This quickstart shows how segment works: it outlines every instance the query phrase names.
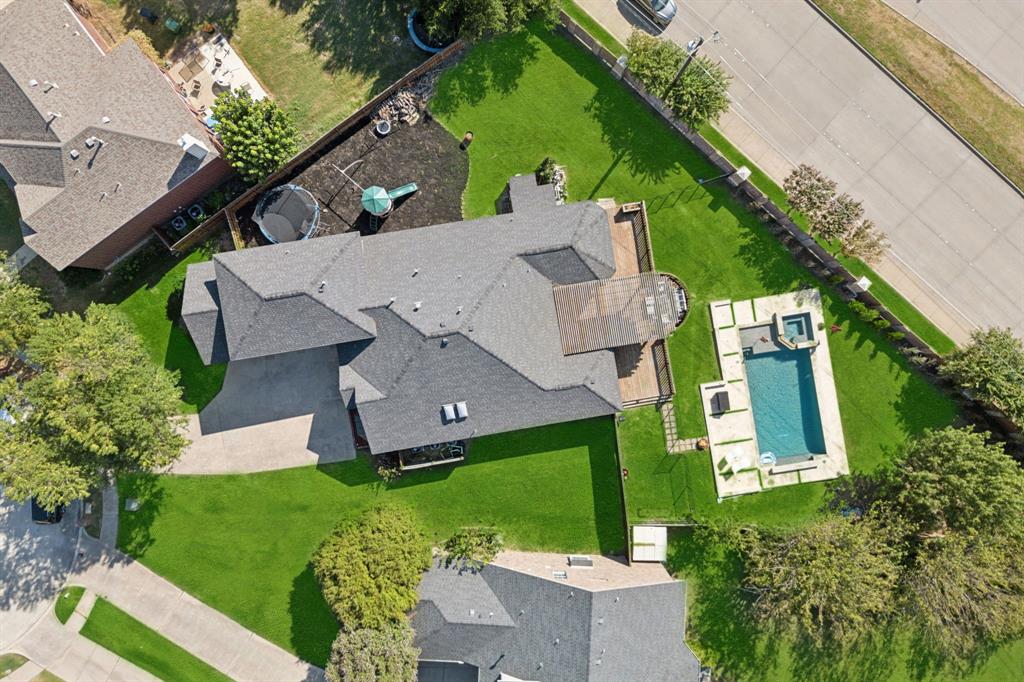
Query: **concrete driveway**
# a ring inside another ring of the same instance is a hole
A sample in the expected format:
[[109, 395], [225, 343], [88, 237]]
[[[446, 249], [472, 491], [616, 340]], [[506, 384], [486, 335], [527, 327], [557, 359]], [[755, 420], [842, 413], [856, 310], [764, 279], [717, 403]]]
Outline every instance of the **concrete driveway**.
[[17, 504], [5, 497], [0, 490], [0, 652], [6, 650], [39, 620], [51, 610], [54, 601], [69, 572], [74, 558], [77, 533], [74, 522], [76, 508], [69, 509], [60, 525], [40, 525], [32, 523], [29, 503]]
[[209, 474], [254, 472], [328, 463], [353, 459], [355, 454], [350, 422], [339, 395], [337, 354], [335, 348], [327, 347], [229, 363], [222, 390], [200, 414], [190, 416], [187, 435], [193, 442], [182, 457], [169, 471], [174, 474]]
[[[841, 189], [863, 201], [867, 215], [888, 235], [893, 248], [876, 270], [955, 340], [964, 340], [975, 326], [1004, 326], [1024, 335], [1024, 199], [803, 0], [777, 0], [767, 3], [744, 0], [690, 0], [679, 4], [679, 14], [661, 35], [681, 45], [701, 34], [706, 39], [701, 53], [719, 62], [733, 78], [729, 93], [733, 105], [718, 126], [729, 140], [778, 182], [798, 163], [811, 163], [838, 181]], [[579, 5], [623, 41], [635, 26], [649, 30], [650, 24], [631, 9], [630, 0], [582, 0]]]

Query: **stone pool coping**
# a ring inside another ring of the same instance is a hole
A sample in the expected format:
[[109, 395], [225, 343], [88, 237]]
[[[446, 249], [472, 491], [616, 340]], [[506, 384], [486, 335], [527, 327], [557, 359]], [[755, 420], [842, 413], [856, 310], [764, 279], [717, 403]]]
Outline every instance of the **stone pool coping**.
[[[700, 391], [710, 445], [713, 472], [719, 499], [805, 482], [828, 480], [849, 473], [845, 444], [820, 294], [815, 288], [736, 302], [728, 300], [712, 301], [709, 306], [716, 349], [722, 380], [700, 384]], [[809, 350], [826, 452], [800, 464], [762, 465], [742, 352], [740, 329], [755, 325], [774, 324], [775, 315], [782, 316], [809, 311], [816, 344]], [[712, 416], [711, 397], [722, 390], [728, 393], [730, 409], [723, 414]]]

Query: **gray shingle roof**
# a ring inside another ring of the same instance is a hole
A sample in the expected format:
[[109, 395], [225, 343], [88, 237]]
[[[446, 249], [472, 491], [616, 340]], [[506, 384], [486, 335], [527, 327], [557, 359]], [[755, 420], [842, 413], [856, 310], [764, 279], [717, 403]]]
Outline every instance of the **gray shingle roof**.
[[521, 679], [557, 682], [622, 682], [640, 680], [647, 682], [687, 682], [698, 679], [699, 663], [684, 643], [685, 584], [675, 581], [632, 587], [594, 591], [491, 564], [476, 573], [435, 565], [425, 574], [419, 590], [421, 600], [412, 620], [422, 660], [460, 660], [478, 667], [480, 682], [491, 682], [503, 674]]
[[[556, 207], [552, 201], [545, 212], [505, 215], [364, 237], [351, 233], [216, 255], [213, 266], [221, 318], [209, 316], [215, 297], [195, 281], [186, 286], [182, 313], [204, 361], [211, 362], [219, 343], [226, 345], [231, 360], [335, 344], [339, 345], [339, 388], [347, 404], [358, 409], [372, 452], [382, 452], [612, 413], [622, 407], [613, 352], [605, 349], [568, 357], [562, 354], [551, 283], [612, 275], [614, 271], [610, 232], [604, 210], [590, 202]], [[450, 422], [442, 418], [443, 404], [466, 401], [469, 418]], [[190, 270], [187, 278], [209, 282], [210, 269]], [[223, 341], [216, 334], [222, 319]]]
[[[104, 56], [71, 12], [60, 0], [15, 0], [0, 9], [0, 163], [14, 181], [23, 221], [31, 231], [25, 240], [39, 255], [61, 270], [217, 155], [213, 148], [201, 162], [185, 154], [176, 141], [184, 133], [205, 141], [205, 132], [165, 78], [132, 41], [126, 41]], [[88, 150], [83, 140], [97, 135], [105, 144]], [[38, 187], [61, 188], [61, 192], [39, 191]], [[72, 149], [81, 153], [77, 161], [69, 157]]]

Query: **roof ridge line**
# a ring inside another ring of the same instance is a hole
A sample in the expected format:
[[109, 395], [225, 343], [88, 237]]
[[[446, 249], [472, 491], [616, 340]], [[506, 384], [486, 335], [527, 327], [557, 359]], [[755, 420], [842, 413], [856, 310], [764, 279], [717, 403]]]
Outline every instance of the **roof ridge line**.
[[20, 140], [12, 138], [0, 138], [0, 146], [27, 148], [58, 149], [63, 149], [63, 143], [59, 142], [24, 140]]

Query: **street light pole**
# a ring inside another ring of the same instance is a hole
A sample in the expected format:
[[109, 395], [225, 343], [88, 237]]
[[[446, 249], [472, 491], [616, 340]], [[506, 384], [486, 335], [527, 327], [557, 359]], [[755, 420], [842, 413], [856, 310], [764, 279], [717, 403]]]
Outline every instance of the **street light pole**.
[[687, 56], [670, 83], [665, 90], [663, 97], [666, 97], [674, 88], [693, 59], [704, 40], [704, 36], [700, 36], [696, 39], [689, 41], [686, 47]]
[[751, 174], [750, 169], [745, 166], [741, 166], [735, 170], [709, 179], [698, 179], [698, 185], [703, 185], [713, 181], [729, 177], [735, 174], [739, 178], [740, 182], [744, 182], [748, 180]]

